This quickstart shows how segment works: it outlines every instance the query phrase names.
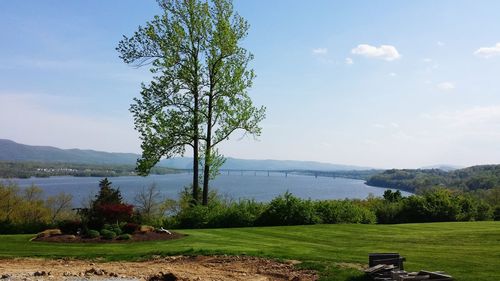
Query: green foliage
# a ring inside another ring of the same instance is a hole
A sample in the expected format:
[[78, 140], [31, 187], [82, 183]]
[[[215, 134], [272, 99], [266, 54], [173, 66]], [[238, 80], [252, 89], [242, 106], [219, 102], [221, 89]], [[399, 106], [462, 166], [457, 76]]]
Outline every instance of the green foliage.
[[103, 227], [103, 229], [108, 230], [113, 232], [117, 235], [121, 235], [122, 234], [122, 230], [118, 224], [105, 224]]
[[220, 207], [219, 215], [213, 219], [213, 227], [245, 227], [254, 226], [257, 219], [261, 216], [265, 209], [265, 204], [256, 202], [253, 200], [241, 200], [238, 202], [234, 202], [225, 207]]
[[100, 237], [100, 235], [99, 231], [95, 230], [88, 230], [87, 233], [87, 237], [92, 238], [96, 238]]
[[115, 232], [107, 229], [102, 229], [100, 232], [101, 236], [105, 239], [107, 240], [111, 240], [115, 238], [118, 235]]
[[122, 234], [118, 236], [117, 239], [118, 240], [130, 240], [132, 239], [132, 235], [128, 234]]
[[[101, 228], [106, 224], [118, 224], [122, 222], [128, 222], [132, 219], [133, 211], [133, 205], [128, 205], [123, 203], [121, 194], [119, 189], [112, 188], [112, 183], [106, 178], [99, 182], [100, 191], [90, 203], [89, 208], [84, 208], [79, 211], [82, 223], [84, 228]], [[116, 229], [119, 229], [118, 225]]]
[[492, 218], [492, 214], [491, 207], [482, 200], [473, 197], [467, 193], [453, 192], [449, 190], [440, 188], [426, 190], [423, 195], [413, 195], [395, 202], [386, 200], [380, 201], [373, 205], [379, 223], [399, 223], [422, 222], [459, 221], [488, 220]]
[[449, 188], [471, 191], [485, 189], [491, 189], [496, 187], [500, 187], [500, 165], [481, 165], [447, 172], [439, 169], [418, 169], [414, 170], [406, 169], [400, 170], [394, 169], [385, 171], [372, 176], [368, 179], [367, 184], [375, 186], [394, 188], [414, 192], [422, 191], [437, 186], [445, 186]]
[[257, 225], [265, 225], [269, 226], [276, 225], [302, 225], [320, 223], [320, 217], [318, 216], [314, 207], [314, 203], [310, 200], [303, 200], [294, 196], [291, 193], [287, 192], [285, 194], [274, 199], [269, 203], [267, 207], [258, 219], [257, 221]]
[[[14, 182], [4, 182], [0, 181], [0, 233], [37, 233], [51, 226], [55, 226], [57, 221], [63, 218], [70, 218], [74, 217], [74, 213], [70, 209], [70, 197], [62, 193], [58, 195], [50, 197], [44, 200], [42, 190], [34, 185], [27, 188], [21, 189]], [[54, 200], [57, 198], [64, 198], [64, 200]]]
[[402, 199], [402, 195], [400, 191], [398, 190], [393, 192], [392, 190], [386, 190], [383, 195], [383, 197], [386, 201], [391, 202], [397, 202], [401, 200]]
[[334, 200], [328, 200], [324, 201], [318, 201], [315, 205], [316, 211], [320, 218], [322, 223], [330, 224], [345, 223], [356, 223], [371, 224], [376, 223], [377, 219], [375, 213], [367, 208], [356, 204], [349, 200], [338, 201]]
[[[150, 83], [142, 85], [141, 98], [135, 98], [130, 110], [134, 117], [135, 128], [140, 133], [142, 154], [137, 163], [137, 170], [142, 175], [148, 174], [153, 166], [163, 157], [169, 158], [178, 155], [183, 155], [187, 146], [193, 147], [193, 201], [197, 202], [198, 184], [198, 165], [203, 164], [203, 204], [208, 205], [208, 181], [215, 175], [223, 160], [217, 152], [216, 146], [229, 138], [233, 132], [240, 129], [252, 135], [259, 135], [262, 129], [257, 125], [264, 117], [265, 108], [256, 108], [247, 92], [255, 76], [249, 65], [253, 57], [247, 50], [240, 46], [248, 31], [248, 24], [242, 17], [233, 11], [232, 1], [228, 0], [203, 1], [199, 0], [187, 1], [166, 0], [158, 2], [163, 13], [139, 28], [131, 37], [124, 36], [117, 48], [121, 58], [125, 63], [140, 66], [149, 65], [154, 77]], [[203, 159], [198, 159], [201, 153]]]
[[100, 191], [96, 196], [95, 200], [92, 202], [93, 206], [112, 204], [121, 204], [122, 202], [122, 197], [120, 192], [119, 189], [116, 189], [112, 188], [112, 182], [110, 182], [106, 177], [99, 182]]
[[500, 221], [500, 206], [496, 206], [494, 209], [493, 213], [493, 217], [495, 221]]
[[209, 227], [210, 214], [210, 210], [208, 206], [199, 205], [195, 205], [182, 210], [177, 217], [178, 217], [179, 227], [184, 228], [205, 228]]

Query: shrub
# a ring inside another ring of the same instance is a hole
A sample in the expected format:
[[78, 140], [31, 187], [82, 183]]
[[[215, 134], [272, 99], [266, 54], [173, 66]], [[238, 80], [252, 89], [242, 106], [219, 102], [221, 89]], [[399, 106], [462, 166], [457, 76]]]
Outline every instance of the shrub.
[[477, 213], [476, 220], [479, 221], [491, 220], [493, 217], [493, 209], [488, 204], [483, 201], [479, 201], [477, 207]]
[[100, 235], [99, 231], [95, 230], [88, 230], [87, 235], [90, 238], [98, 238]]
[[128, 234], [122, 234], [118, 236], [117, 239], [120, 240], [130, 240], [132, 239], [132, 235]]
[[255, 221], [259, 218], [265, 209], [265, 205], [263, 203], [259, 203], [252, 200], [241, 200], [241, 201], [229, 204], [229, 205], [220, 207], [220, 211], [214, 213], [212, 209], [210, 211], [210, 221], [209, 223], [210, 227], [247, 227], [255, 225]]
[[456, 216], [456, 220], [459, 221], [472, 221], [476, 219], [478, 217], [477, 202], [474, 200], [469, 196], [460, 195], [455, 197], [456, 203], [458, 207], [458, 212]]
[[52, 225], [45, 223], [40, 222], [26, 223], [15, 223], [11, 221], [4, 220], [0, 220], [0, 234], [31, 234], [40, 232], [46, 229], [53, 228], [56, 226]]
[[123, 233], [128, 234], [132, 234], [139, 229], [139, 225], [135, 223], [127, 223], [123, 225], [122, 228], [121, 227]]
[[117, 235], [121, 235], [122, 233], [122, 231], [119, 225], [117, 224], [105, 224], [102, 228], [113, 232]]
[[82, 229], [82, 222], [77, 220], [64, 220], [59, 223], [59, 229], [65, 234], [71, 234], [75, 235], [79, 233], [77, 232]]
[[209, 210], [207, 206], [195, 205], [196, 206], [191, 206], [184, 209], [178, 214], [178, 223], [181, 228], [204, 228], [208, 226], [209, 218]]
[[496, 206], [493, 212], [493, 219], [496, 221], [500, 221], [500, 206]]
[[323, 223], [333, 224], [338, 223], [361, 223], [368, 224], [376, 222], [376, 217], [374, 212], [351, 201], [347, 200], [339, 201], [330, 200], [326, 201], [317, 201], [315, 205], [316, 211], [322, 222]]
[[111, 240], [115, 238], [116, 237], [116, 233], [112, 231], [106, 229], [102, 229], [104, 230], [100, 230], [102, 231], [100, 232], [102, 237], [107, 240]]
[[131, 220], [133, 213], [133, 206], [125, 204], [104, 204], [97, 207], [97, 214], [103, 218], [105, 222], [111, 223], [116, 222], [127, 222]]
[[262, 213], [257, 221], [257, 224], [270, 226], [275, 225], [302, 225], [319, 223], [321, 220], [317, 215], [312, 201], [308, 200], [303, 200], [294, 196], [291, 193], [287, 192], [285, 194], [276, 198], [271, 201], [264, 212]]

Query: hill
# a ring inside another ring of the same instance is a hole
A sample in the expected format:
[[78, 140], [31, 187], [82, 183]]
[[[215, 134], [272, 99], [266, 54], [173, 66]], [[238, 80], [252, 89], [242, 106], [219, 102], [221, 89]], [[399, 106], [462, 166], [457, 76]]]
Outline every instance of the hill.
[[[279, 160], [269, 160], [240, 159], [228, 157], [221, 169], [248, 170], [302, 170], [325, 171], [337, 171], [360, 170], [369, 170], [372, 168], [366, 167], [353, 166], [309, 161]], [[192, 165], [192, 158], [184, 157], [180, 158], [165, 159], [160, 162], [160, 166], [181, 169], [191, 169]]]
[[111, 153], [92, 150], [70, 149], [64, 149], [48, 146], [35, 146], [20, 144], [10, 140], [0, 139], [0, 161], [33, 162], [69, 163], [92, 164], [127, 164], [134, 165], [138, 156], [137, 154], [127, 153]]
[[456, 170], [448, 171], [437, 169], [395, 169], [387, 170], [372, 176], [368, 179], [367, 184], [373, 186], [395, 188], [405, 190], [412, 192], [436, 186], [443, 186], [468, 191], [482, 189], [489, 189], [500, 186], [500, 165], [480, 165]]
[[[114, 153], [91, 150], [73, 149], [64, 149], [48, 146], [36, 146], [20, 144], [10, 140], [0, 139], [0, 161], [13, 162], [31, 162], [54, 163], [70, 163], [87, 164], [110, 165], [135, 165], [136, 161], [140, 156], [139, 154], [127, 153]], [[371, 168], [307, 161], [271, 160], [253, 160], [228, 158], [222, 168], [224, 169], [247, 170], [305, 170], [328, 171], [367, 170]], [[156, 166], [180, 169], [192, 169], [192, 158], [184, 157], [178, 158], [164, 159]]]

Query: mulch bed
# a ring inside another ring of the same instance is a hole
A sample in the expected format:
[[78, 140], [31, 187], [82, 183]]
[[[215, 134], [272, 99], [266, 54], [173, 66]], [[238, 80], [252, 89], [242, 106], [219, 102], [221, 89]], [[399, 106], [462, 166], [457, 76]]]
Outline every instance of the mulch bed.
[[108, 240], [100, 238], [84, 238], [80, 236], [68, 235], [55, 235], [48, 237], [35, 238], [31, 241], [48, 242], [71, 243], [131, 243], [141, 241], [153, 241], [170, 240], [179, 239], [186, 236], [186, 235], [174, 232], [172, 234], [152, 232], [145, 233], [138, 233], [132, 234], [132, 239], [128, 240], [120, 240], [116, 239]]

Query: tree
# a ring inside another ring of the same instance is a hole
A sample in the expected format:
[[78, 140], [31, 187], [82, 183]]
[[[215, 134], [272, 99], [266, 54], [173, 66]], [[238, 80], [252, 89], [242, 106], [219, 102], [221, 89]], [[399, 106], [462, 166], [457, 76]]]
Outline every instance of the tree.
[[100, 191], [99, 192], [95, 197], [95, 199], [92, 204], [93, 206], [91, 207], [95, 208], [96, 206], [110, 204], [121, 204], [123, 199], [122, 198], [121, 193], [118, 189], [114, 189], [112, 186], [112, 182], [111, 182], [106, 178], [105, 178], [99, 182]]
[[127, 222], [131, 220], [133, 212], [133, 205], [125, 204], [123, 201], [120, 190], [112, 187], [112, 183], [106, 178], [99, 182], [100, 191], [89, 204], [89, 208], [84, 208], [79, 210], [79, 215], [80, 215], [85, 228], [89, 227], [98, 229], [107, 223], [109, 224], [121, 222]]
[[22, 198], [18, 195], [19, 191], [19, 187], [15, 183], [11, 182], [6, 182], [4, 183], [0, 182], [0, 221], [5, 221], [10, 222], [12, 219], [15, 211], [19, 206], [20, 202], [22, 202]]
[[142, 191], [136, 194], [134, 201], [138, 210], [142, 216], [146, 221], [150, 221], [154, 216], [160, 212], [161, 200], [161, 195], [155, 184], [153, 184], [146, 188], [143, 187]]
[[23, 190], [22, 202], [20, 202], [21, 206], [19, 208], [19, 221], [23, 224], [34, 224], [46, 221], [49, 215], [49, 211], [45, 208], [44, 203], [42, 196], [43, 190], [35, 185], [33, 185]]
[[45, 203], [46, 207], [50, 212], [50, 223], [54, 223], [58, 220], [63, 216], [71, 213], [71, 208], [73, 196], [71, 194], [67, 194], [63, 192], [56, 195], [48, 197]]
[[208, 86], [204, 94], [204, 100], [206, 119], [206, 133], [204, 153], [203, 204], [208, 205], [208, 196], [209, 180], [217, 175], [218, 169], [223, 163], [223, 159], [218, 153], [216, 146], [223, 141], [228, 139], [233, 132], [240, 129], [247, 133], [254, 135], [260, 135], [261, 129], [258, 124], [265, 117], [265, 107], [256, 108], [246, 91], [252, 84], [255, 74], [248, 66], [253, 57], [248, 51], [240, 46], [241, 42], [247, 35], [249, 27], [247, 21], [233, 11], [233, 6], [230, 0], [214, 0], [209, 10], [210, 25], [204, 57]]
[[[257, 125], [264, 117], [264, 108], [256, 109], [246, 91], [252, 84], [254, 73], [247, 67], [253, 56], [238, 44], [247, 36], [248, 24], [241, 16], [233, 12], [231, 0], [160, 0], [158, 2], [164, 13], [138, 29], [132, 37], [124, 37], [117, 49], [124, 62], [138, 67], [148, 65], [155, 78], [147, 85], [142, 84], [141, 99], [136, 99], [130, 109], [133, 115], [136, 129], [140, 134], [143, 153], [138, 162], [138, 171], [143, 175], [147, 175], [152, 167], [163, 157], [169, 158], [178, 155], [184, 155], [186, 146], [193, 148], [193, 175], [192, 194], [194, 202], [198, 200], [199, 180], [199, 165], [203, 163], [203, 204], [208, 204], [208, 190], [209, 180], [217, 174], [218, 168], [223, 162], [223, 157], [219, 155], [216, 146], [238, 129], [253, 135], [259, 135], [262, 129]], [[199, 158], [200, 152], [204, 159]]]
[[199, 148], [201, 116], [200, 112], [201, 92], [203, 85], [201, 70], [202, 51], [204, 47], [206, 34], [206, 18], [208, 5], [197, 0], [161, 0], [157, 2], [164, 13], [137, 30], [133, 36], [129, 38], [125, 36], [117, 48], [124, 62], [138, 66], [151, 65], [150, 70], [155, 76], [149, 85], [142, 85], [141, 99], [136, 98], [130, 110], [134, 116], [135, 128], [139, 131], [141, 139], [142, 157], [138, 161], [137, 169], [141, 175], [147, 175], [153, 166], [163, 157], [168, 158], [184, 154], [186, 146], [190, 146], [193, 151], [193, 169], [192, 192], [193, 200], [197, 201], [199, 186]]

